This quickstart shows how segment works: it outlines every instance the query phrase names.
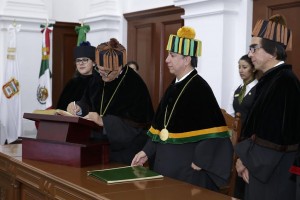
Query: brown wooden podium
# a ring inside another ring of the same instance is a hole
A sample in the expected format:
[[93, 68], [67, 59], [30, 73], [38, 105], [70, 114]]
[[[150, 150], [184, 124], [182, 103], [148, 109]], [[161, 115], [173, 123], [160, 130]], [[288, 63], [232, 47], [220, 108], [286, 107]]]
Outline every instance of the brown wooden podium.
[[23, 158], [48, 162], [78, 167], [80, 167], [108, 162], [109, 145], [107, 141], [100, 141], [95, 142], [90, 139], [91, 131], [97, 129], [101, 129], [98, 125], [91, 121], [79, 117], [75, 117], [56, 115], [52, 115], [28, 113], [24, 113], [23, 118], [39, 122], [36, 138], [28, 138], [22, 137], [22, 153]]

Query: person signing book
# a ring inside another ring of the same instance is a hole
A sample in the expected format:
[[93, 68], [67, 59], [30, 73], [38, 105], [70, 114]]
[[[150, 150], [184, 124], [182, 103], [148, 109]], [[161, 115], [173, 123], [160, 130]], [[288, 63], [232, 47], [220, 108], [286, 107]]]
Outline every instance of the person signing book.
[[75, 47], [73, 51], [74, 62], [76, 66], [76, 70], [73, 78], [68, 81], [61, 94], [60, 95], [56, 108], [62, 110], [66, 110], [69, 103], [75, 101], [79, 101], [82, 97], [87, 86], [88, 86], [89, 80], [93, 77], [92, 73], [98, 73], [94, 70], [95, 62], [95, 47], [91, 46], [89, 42], [82, 42], [79, 46]]
[[126, 50], [114, 37], [109, 41], [98, 45], [96, 52], [96, 61], [99, 74], [95, 75], [91, 80], [83, 98], [75, 103], [70, 103], [67, 110], [72, 113], [82, 116], [87, 119], [93, 121], [103, 127], [103, 132], [91, 136], [96, 140], [101, 138], [106, 135], [110, 144], [110, 160], [130, 165], [131, 161], [136, 153], [140, 151], [144, 145], [147, 139], [146, 133], [151, 123], [154, 112], [149, 92], [143, 80], [133, 69], [128, 66], [122, 66], [126, 64]]

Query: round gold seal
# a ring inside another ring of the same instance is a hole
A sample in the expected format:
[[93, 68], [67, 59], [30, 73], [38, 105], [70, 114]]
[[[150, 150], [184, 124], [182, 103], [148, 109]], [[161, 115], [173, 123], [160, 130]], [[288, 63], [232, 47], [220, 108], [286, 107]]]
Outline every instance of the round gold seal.
[[166, 141], [168, 139], [169, 135], [169, 133], [167, 129], [165, 128], [163, 129], [162, 129], [159, 135], [161, 140], [164, 141]]

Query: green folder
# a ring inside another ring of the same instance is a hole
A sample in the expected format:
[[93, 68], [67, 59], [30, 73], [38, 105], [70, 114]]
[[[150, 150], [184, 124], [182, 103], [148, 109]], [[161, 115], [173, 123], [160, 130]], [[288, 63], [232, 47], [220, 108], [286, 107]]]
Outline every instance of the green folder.
[[163, 176], [142, 166], [127, 166], [125, 167], [114, 168], [108, 169], [98, 170], [88, 171], [87, 173], [88, 175], [101, 180], [107, 183], [116, 183], [133, 181], [140, 180], [146, 180], [150, 179], [163, 178]]

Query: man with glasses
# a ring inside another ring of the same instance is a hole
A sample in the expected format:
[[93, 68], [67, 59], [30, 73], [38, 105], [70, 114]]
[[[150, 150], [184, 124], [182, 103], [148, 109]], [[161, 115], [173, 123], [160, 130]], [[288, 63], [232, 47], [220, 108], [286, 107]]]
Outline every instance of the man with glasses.
[[62, 92], [60, 96], [57, 104], [57, 108], [62, 110], [66, 110], [69, 103], [71, 102], [78, 101], [81, 99], [84, 92], [86, 88], [93, 73], [98, 73], [94, 70], [95, 62], [95, 47], [91, 46], [89, 42], [82, 42], [79, 46], [75, 47], [73, 51], [73, 56], [75, 61], [76, 69], [74, 76], [71, 80], [68, 81]]
[[98, 140], [103, 139], [106, 135], [110, 144], [110, 161], [118, 162], [126, 164], [130, 164], [135, 154], [141, 150], [147, 139], [146, 132], [150, 126], [151, 121], [154, 114], [152, 103], [149, 92], [146, 85], [142, 79], [132, 68], [125, 66], [126, 62], [126, 50], [114, 37], [108, 41], [97, 46], [96, 53], [96, 60], [98, 73], [91, 81], [82, 99], [75, 104], [69, 104], [68, 111], [74, 114], [80, 114], [85, 118], [93, 121], [103, 128], [103, 132], [93, 134], [93, 139]]
[[292, 70], [292, 66], [285, 63], [287, 56], [286, 51], [291, 49], [292, 45], [292, 32], [287, 28], [284, 17], [280, 15], [276, 15], [267, 20], [259, 20], [253, 30], [251, 43], [248, 55], [251, 59], [254, 65], [256, 70], [260, 70], [263, 74], [256, 87], [255, 99], [251, 110], [247, 118], [242, 131], [247, 138], [236, 146], [236, 152], [239, 157], [236, 164], [237, 173], [246, 181], [245, 200], [279, 200], [284, 199], [291, 200], [295, 200], [296, 182], [289, 170], [293, 163], [300, 139], [300, 85], [298, 79]]

